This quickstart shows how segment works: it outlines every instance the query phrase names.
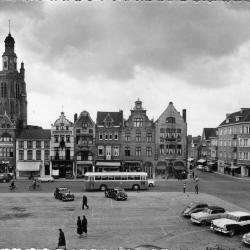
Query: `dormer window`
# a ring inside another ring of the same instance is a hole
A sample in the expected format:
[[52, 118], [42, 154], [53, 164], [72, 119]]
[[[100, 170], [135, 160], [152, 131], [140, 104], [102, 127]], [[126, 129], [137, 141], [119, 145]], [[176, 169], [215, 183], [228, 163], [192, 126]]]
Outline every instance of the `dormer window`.
[[235, 118], [236, 122], [239, 121], [240, 121], [241, 116], [236, 116]]
[[106, 123], [106, 127], [111, 127], [112, 124], [111, 121], [107, 121]]
[[166, 119], [166, 123], [175, 123], [175, 117], [167, 117]]
[[227, 117], [226, 122], [227, 123], [229, 123], [229, 119]]

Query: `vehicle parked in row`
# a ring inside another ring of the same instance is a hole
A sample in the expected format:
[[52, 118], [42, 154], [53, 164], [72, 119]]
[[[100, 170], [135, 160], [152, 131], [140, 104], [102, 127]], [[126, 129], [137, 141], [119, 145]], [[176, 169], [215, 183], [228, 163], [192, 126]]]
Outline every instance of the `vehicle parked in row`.
[[204, 209], [208, 207], [208, 204], [201, 202], [191, 202], [190, 204], [186, 206], [182, 213], [182, 216], [186, 217], [190, 217], [192, 213], [195, 213], [203, 211]]
[[208, 206], [208, 207], [203, 210], [203, 211], [196, 213], [191, 214], [191, 221], [196, 224], [198, 224], [204, 226], [211, 224], [211, 222], [212, 220], [226, 217], [227, 213], [224, 208], [216, 206]]
[[249, 233], [245, 233], [242, 238], [242, 242], [247, 245], [250, 246], [250, 231]]
[[37, 180], [41, 182], [54, 182], [54, 178], [51, 176], [45, 176], [41, 177], [37, 177], [39, 178]]
[[225, 218], [218, 219], [212, 220], [210, 229], [214, 231], [224, 233], [222, 234], [227, 234], [232, 237], [233, 236], [237, 233], [241, 233], [243, 232], [250, 231], [250, 213], [249, 213], [238, 211], [234, 212], [229, 212]]
[[125, 189], [119, 188], [113, 188], [105, 190], [105, 196], [108, 198], [112, 198], [116, 200], [127, 200], [128, 197], [125, 191], [123, 190]]
[[57, 187], [54, 193], [54, 197], [57, 199], [64, 201], [74, 201], [74, 195], [70, 193], [70, 192], [69, 188], [63, 187]]
[[13, 178], [11, 174], [7, 173], [0, 173], [0, 182], [6, 183], [7, 182], [8, 182]]

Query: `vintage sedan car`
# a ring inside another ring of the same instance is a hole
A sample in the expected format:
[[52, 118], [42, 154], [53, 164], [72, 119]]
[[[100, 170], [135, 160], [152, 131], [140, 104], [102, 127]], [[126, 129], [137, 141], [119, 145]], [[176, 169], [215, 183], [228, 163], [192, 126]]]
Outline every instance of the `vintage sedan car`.
[[232, 237], [233, 236], [237, 233], [240, 233], [245, 232], [250, 230], [250, 213], [249, 213], [238, 211], [234, 212], [229, 212], [225, 218], [218, 219], [212, 220], [211, 224], [210, 229], [214, 231], [224, 233], [222, 234], [227, 234]]
[[37, 177], [39, 178], [37, 180], [41, 182], [54, 182], [54, 178], [51, 176], [45, 176], [41, 177]]
[[182, 216], [190, 218], [188, 217], [190, 217], [192, 213], [195, 213], [203, 211], [204, 209], [208, 207], [208, 204], [201, 202], [192, 202], [187, 206], [185, 208], [182, 212]]
[[69, 188], [63, 187], [57, 187], [54, 193], [54, 197], [57, 199], [64, 201], [74, 201], [74, 195], [70, 193], [70, 192]]
[[10, 182], [10, 181], [13, 177], [12, 178], [11, 174], [7, 173], [0, 173], [0, 182], [7, 183], [5, 182]]
[[208, 206], [208, 207], [203, 210], [203, 211], [196, 213], [191, 214], [191, 221], [196, 224], [198, 224], [204, 226], [208, 225], [210, 224], [212, 220], [221, 218], [226, 217], [227, 214], [224, 208], [216, 206]]
[[242, 238], [242, 242], [247, 245], [250, 246], [250, 232], [245, 234], [244, 234]]
[[105, 196], [108, 198], [112, 198], [116, 200], [127, 200], [128, 197], [125, 191], [123, 190], [125, 189], [119, 188], [112, 188], [110, 189], [106, 189], [105, 192]]

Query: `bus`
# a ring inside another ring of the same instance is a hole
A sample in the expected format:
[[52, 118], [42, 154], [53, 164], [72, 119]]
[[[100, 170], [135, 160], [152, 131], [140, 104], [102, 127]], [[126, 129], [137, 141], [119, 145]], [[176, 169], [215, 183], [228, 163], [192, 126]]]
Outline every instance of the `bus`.
[[99, 190], [104, 191], [107, 189], [116, 187], [120, 187], [124, 189], [140, 190], [144, 190], [148, 189], [148, 182], [147, 173], [143, 172], [87, 172], [85, 173], [84, 182], [84, 187], [86, 191], [93, 190]]

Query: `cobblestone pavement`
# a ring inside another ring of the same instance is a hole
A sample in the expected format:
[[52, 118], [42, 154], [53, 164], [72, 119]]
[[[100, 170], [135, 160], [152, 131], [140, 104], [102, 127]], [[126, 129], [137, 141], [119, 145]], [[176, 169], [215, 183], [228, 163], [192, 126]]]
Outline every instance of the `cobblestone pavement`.
[[[93, 248], [112, 249], [116, 249], [121, 246], [126, 247], [132, 247], [142, 244], [149, 244], [171, 249], [190, 249], [205, 250], [207, 246], [212, 246], [220, 244], [237, 249], [247, 249], [241, 242], [241, 236], [238, 235], [232, 238], [211, 232], [208, 227], [202, 227], [191, 224], [189, 220], [181, 217], [180, 213], [185, 205], [191, 201], [205, 201], [212, 205], [219, 205], [225, 207], [228, 211], [242, 210], [246, 210], [210, 195], [204, 194], [196, 195], [192, 193], [169, 192], [139, 192], [128, 192], [129, 197], [127, 201], [115, 201], [104, 197], [103, 193], [99, 192], [86, 193], [89, 201], [90, 209], [81, 211], [81, 201], [82, 193], [76, 193], [76, 198], [74, 202], [62, 202], [53, 198], [52, 193], [4, 193], [0, 194], [1, 205], [0, 210], [0, 218], [1, 222], [0, 235], [0, 248], [10, 248], [19, 247], [23, 249], [33, 247], [55, 249], [58, 238], [58, 228], [62, 228], [65, 233], [67, 244], [67, 249]], [[76, 218], [84, 214], [88, 220], [88, 237], [79, 238], [76, 233]]]

